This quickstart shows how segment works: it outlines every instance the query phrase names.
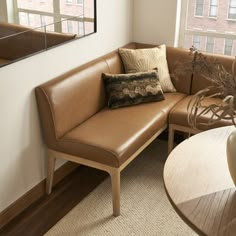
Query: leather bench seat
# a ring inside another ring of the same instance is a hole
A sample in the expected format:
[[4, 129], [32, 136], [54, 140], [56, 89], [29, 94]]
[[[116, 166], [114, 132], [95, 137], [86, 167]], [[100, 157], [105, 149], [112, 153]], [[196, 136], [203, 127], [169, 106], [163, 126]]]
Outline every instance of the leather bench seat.
[[179, 101], [180, 101], [187, 96], [186, 94], [178, 92], [174, 92], [170, 93], [164, 93], [165, 98], [166, 99], [162, 101], [157, 103], [157, 106], [161, 108], [160, 109], [164, 112], [168, 114]]
[[[170, 110], [168, 123], [173, 125], [177, 125], [185, 127], [190, 127], [188, 123], [187, 116], [188, 116], [187, 111], [187, 107], [189, 102], [193, 96], [193, 95], [186, 97], [175, 105], [173, 109], [171, 111]], [[228, 120], [221, 120], [215, 124], [211, 125], [204, 125], [200, 123], [207, 123], [213, 114], [210, 111], [209, 113], [202, 115], [198, 120], [198, 129], [203, 130], [207, 130], [211, 128], [215, 128], [230, 125], [232, 125], [232, 121]], [[216, 104], [223, 100], [219, 99], [221, 98], [207, 98], [201, 103], [206, 106], [213, 104]]]
[[165, 95], [166, 99], [160, 102], [147, 103], [134, 106], [115, 109], [104, 108], [87, 120], [60, 138], [57, 143], [56, 150], [84, 158], [114, 167], [119, 167], [142, 145], [167, 123], [168, 116], [168, 112], [176, 103], [182, 99], [185, 95], [181, 93], [171, 93]]
[[[172, 81], [177, 91], [172, 93], [165, 93], [165, 100], [157, 102], [143, 104], [115, 109], [108, 109], [106, 106], [106, 95], [101, 75], [103, 73], [120, 74], [125, 73], [123, 63], [117, 50], [78, 67], [56, 78], [41, 85], [36, 88], [36, 94], [44, 139], [48, 149], [48, 172], [46, 188], [46, 192], [50, 195], [52, 189], [53, 177], [55, 166], [55, 161], [57, 158], [75, 162], [105, 171], [109, 173], [111, 178], [112, 188], [113, 215], [116, 216], [120, 215], [120, 174], [123, 169], [160, 134], [169, 126], [168, 141], [168, 148], [169, 152], [173, 149], [174, 143], [174, 134], [175, 130], [192, 133], [201, 131], [210, 127], [202, 127], [202, 130], [191, 129], [188, 124], [187, 119], [187, 106], [192, 94], [209, 85], [208, 81], [203, 80], [200, 75], [194, 74], [191, 71], [183, 75], [173, 76], [175, 73], [176, 62], [181, 61], [187, 63], [191, 63], [191, 58], [188, 50], [180, 49], [171, 47], [167, 47], [167, 58], [168, 66]], [[154, 45], [131, 43], [125, 46], [128, 48], [144, 48], [151, 47]], [[232, 65], [233, 59], [222, 57], [222, 62], [227, 68]], [[232, 123], [227, 121], [220, 121], [217, 126], [227, 125]], [[209, 105], [214, 98], [205, 102]], [[206, 115], [206, 120], [208, 120], [210, 115]]]

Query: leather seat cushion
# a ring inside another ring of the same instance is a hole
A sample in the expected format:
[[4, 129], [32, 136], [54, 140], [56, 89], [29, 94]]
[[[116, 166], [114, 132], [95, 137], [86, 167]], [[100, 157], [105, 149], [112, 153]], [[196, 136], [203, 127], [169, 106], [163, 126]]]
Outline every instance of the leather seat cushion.
[[116, 109], [105, 108], [71, 131], [58, 140], [56, 148], [60, 151], [74, 155], [114, 167], [119, 167], [140, 147], [160, 129], [167, 123], [167, 115], [163, 112], [161, 110], [155, 109], [155, 103], [150, 103], [148, 104], [144, 104]]
[[182, 93], [176, 92], [172, 92], [174, 93], [164, 93], [165, 98], [166, 99], [159, 102], [158, 103], [158, 109], [159, 109], [166, 113], [169, 113], [172, 108], [180, 101], [188, 95]]
[[[190, 100], [193, 96], [187, 96], [182, 100], [173, 108], [169, 114], [169, 124], [173, 124], [189, 127], [189, 125], [187, 119], [187, 107]], [[229, 120], [221, 120], [215, 124], [213, 125], [206, 125], [200, 124], [201, 122], [206, 123], [208, 122], [210, 117], [211, 117], [212, 113], [209, 112], [209, 113], [202, 116], [198, 121], [199, 124], [197, 128], [201, 130], [206, 130], [211, 128], [215, 128], [228, 125], [232, 125], [232, 122]], [[204, 100], [202, 104], [207, 106], [211, 104], [215, 104], [220, 102], [221, 100], [218, 98], [208, 98]]]
[[105, 108], [100, 111], [74, 129], [67, 133], [57, 141], [56, 150], [67, 153], [114, 167], [119, 167], [134, 153], [154, 135], [159, 130], [167, 124], [168, 113], [166, 112], [179, 100], [185, 95], [178, 93], [174, 93], [171, 95], [167, 95], [165, 101], [148, 103], [116, 109], [111, 109]]

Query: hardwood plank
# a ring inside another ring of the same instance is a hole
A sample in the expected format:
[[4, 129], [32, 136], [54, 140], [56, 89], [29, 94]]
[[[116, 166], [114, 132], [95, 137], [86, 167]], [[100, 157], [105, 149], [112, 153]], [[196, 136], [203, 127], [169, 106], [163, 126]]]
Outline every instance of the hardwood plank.
[[44, 196], [31, 206], [27, 209], [20, 215], [13, 220], [0, 231], [0, 236], [30, 236], [34, 235], [35, 236], [42, 235], [48, 231], [51, 227], [65, 215], [75, 206], [109, 175], [105, 172], [83, 166], [79, 166], [76, 170], [55, 186], [51, 194], [47, 196]]
[[[43, 180], [37, 185], [26, 193], [12, 204], [3, 211], [0, 214], [0, 229], [9, 222], [22, 212], [32, 204], [35, 202], [44, 195], [45, 195], [45, 180]], [[78, 164], [70, 162], [65, 163], [65, 164], [55, 171], [55, 176], [54, 180], [53, 185], [57, 184], [60, 181], [66, 176], [73, 171], [78, 167]]]

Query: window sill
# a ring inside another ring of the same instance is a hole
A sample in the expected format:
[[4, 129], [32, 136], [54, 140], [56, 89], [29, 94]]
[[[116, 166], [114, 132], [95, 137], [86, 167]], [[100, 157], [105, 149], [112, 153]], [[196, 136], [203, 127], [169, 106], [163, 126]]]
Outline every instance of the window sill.
[[227, 21], [231, 21], [235, 22], [236, 20], [236, 19], [231, 18], [227, 18]]
[[208, 18], [213, 20], [217, 20], [217, 17], [212, 16], [208, 16]]

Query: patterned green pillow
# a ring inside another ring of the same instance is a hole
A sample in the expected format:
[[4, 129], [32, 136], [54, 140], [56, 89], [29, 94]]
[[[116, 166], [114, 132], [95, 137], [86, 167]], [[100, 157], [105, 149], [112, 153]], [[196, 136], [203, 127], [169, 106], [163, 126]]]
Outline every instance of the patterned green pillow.
[[165, 99], [163, 93], [159, 80], [157, 71], [152, 71], [150, 72], [144, 72], [124, 74], [108, 74], [102, 73], [102, 77], [104, 81], [106, 94], [107, 98], [107, 104], [109, 108], [115, 108], [143, 103], [156, 101], [160, 101]]

